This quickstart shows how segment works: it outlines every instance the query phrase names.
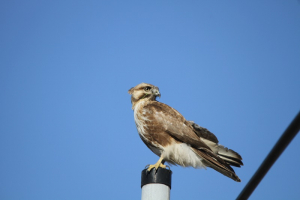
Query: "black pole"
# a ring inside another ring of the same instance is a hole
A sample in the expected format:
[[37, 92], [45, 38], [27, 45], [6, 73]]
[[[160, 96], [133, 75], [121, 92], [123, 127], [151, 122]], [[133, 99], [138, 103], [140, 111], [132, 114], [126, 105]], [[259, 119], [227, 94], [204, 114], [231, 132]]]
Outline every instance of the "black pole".
[[157, 170], [153, 169], [149, 172], [145, 168], [142, 172], [141, 177], [141, 188], [145, 185], [153, 183], [158, 183], [166, 185], [171, 189], [171, 179], [172, 171], [167, 169], [161, 168], [159, 167]]
[[263, 162], [256, 172], [245, 187], [237, 198], [237, 200], [243, 200], [248, 199], [257, 186], [263, 178], [285, 149], [297, 134], [299, 132], [300, 128], [300, 111], [297, 115], [282, 135], [268, 155]]

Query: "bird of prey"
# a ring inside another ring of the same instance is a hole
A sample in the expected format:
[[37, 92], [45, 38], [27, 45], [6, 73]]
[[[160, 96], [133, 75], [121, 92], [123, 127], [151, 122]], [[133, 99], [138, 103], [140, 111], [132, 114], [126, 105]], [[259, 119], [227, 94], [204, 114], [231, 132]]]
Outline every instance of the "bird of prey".
[[139, 135], [148, 148], [154, 153], [160, 157], [157, 163], [149, 166], [147, 170], [150, 171], [155, 167], [156, 171], [159, 167], [166, 168], [165, 161], [172, 165], [179, 165], [185, 167], [203, 168], [210, 167], [235, 181], [240, 182], [240, 178], [235, 173], [230, 165], [237, 167], [243, 166], [242, 158], [238, 153], [219, 144], [216, 136], [205, 128], [201, 127], [192, 121], [188, 121], [175, 109], [163, 103], [157, 101], [156, 98], [161, 96], [159, 88], [153, 85], [145, 83], [141, 83], [128, 91], [131, 96], [132, 109], [134, 110], [134, 119]]

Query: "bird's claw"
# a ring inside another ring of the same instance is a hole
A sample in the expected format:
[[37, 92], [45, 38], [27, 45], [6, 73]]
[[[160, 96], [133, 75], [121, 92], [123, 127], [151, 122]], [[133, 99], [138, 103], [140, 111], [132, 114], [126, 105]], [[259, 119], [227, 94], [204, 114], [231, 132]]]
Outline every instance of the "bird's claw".
[[[150, 165], [145, 166], [149, 168], [147, 170], [148, 174], [153, 168], [155, 169], [155, 173], [157, 173], [158, 168], [160, 167], [165, 169], [167, 166], [162, 164], [162, 163], [158, 164]], [[169, 169], [169, 166], [168, 167]]]

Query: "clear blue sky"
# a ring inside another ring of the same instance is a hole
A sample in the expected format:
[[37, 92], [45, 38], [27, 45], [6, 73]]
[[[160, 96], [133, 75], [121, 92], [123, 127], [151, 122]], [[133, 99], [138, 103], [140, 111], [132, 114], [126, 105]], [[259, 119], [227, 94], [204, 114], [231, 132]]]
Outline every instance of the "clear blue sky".
[[[244, 166], [235, 170], [243, 182], [237, 183], [211, 169], [197, 170], [190, 168], [172, 167], [173, 175], [171, 200], [192, 199], [232, 199], [236, 198], [299, 110], [300, 104], [300, 1], [107, 1], [11, 1], [0, 3], [0, 146], [0, 199], [8, 200], [73, 199], [141, 199], [140, 174], [146, 165], [155, 163], [158, 158], [140, 140], [134, 122], [128, 89], [142, 82], [150, 83], [159, 87], [163, 96], [158, 100], [173, 107], [183, 114], [188, 120], [192, 120], [216, 134], [222, 144], [239, 152], [243, 156]], [[298, 135], [275, 164], [253, 194], [250, 199], [300, 199], [300, 155], [300, 136]]]

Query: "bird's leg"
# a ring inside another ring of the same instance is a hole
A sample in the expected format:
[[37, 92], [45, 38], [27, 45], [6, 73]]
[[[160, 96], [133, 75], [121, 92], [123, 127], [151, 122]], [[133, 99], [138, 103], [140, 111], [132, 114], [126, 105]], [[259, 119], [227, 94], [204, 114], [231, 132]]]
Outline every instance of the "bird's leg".
[[156, 170], [156, 172], [159, 167], [164, 168], [166, 168], [166, 165], [162, 164], [163, 160], [163, 159], [162, 155], [159, 160], [158, 160], [156, 164], [152, 165], [149, 165], [149, 166], [147, 170], [149, 173], [154, 167]]

